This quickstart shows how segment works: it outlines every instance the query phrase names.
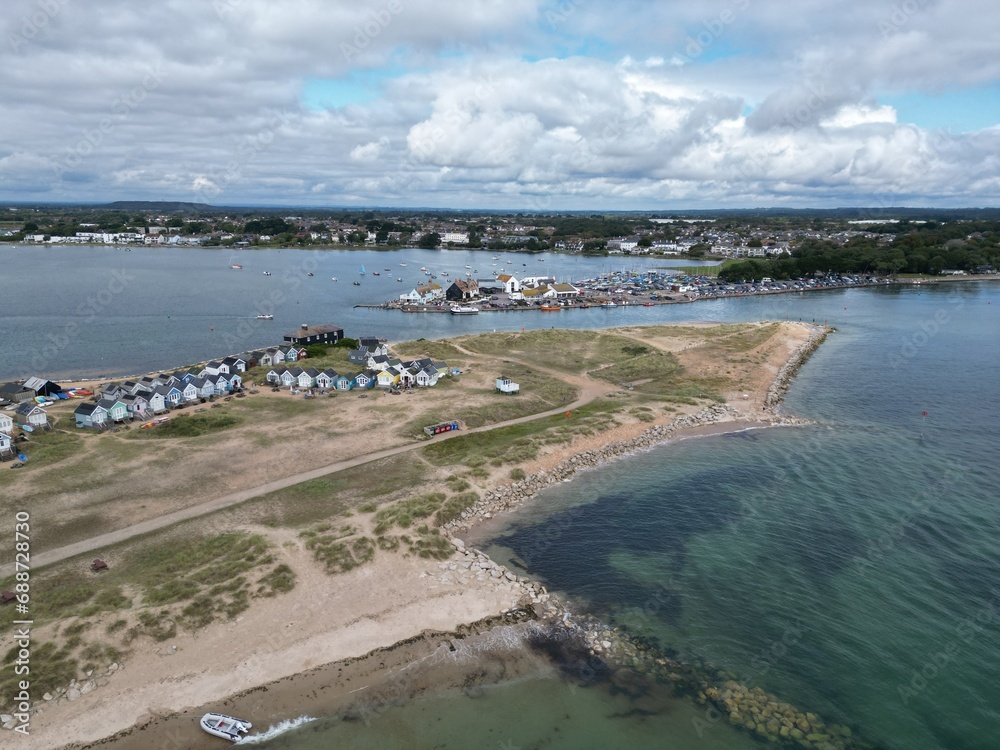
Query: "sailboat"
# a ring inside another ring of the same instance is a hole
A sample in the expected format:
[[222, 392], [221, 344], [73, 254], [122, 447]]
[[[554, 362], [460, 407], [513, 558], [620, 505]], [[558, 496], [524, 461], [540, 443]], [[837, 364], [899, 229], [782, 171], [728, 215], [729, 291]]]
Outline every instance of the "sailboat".
[[366, 272], [365, 269], [364, 265], [362, 263], [360, 270], [360, 275], [363, 276], [364, 276]]

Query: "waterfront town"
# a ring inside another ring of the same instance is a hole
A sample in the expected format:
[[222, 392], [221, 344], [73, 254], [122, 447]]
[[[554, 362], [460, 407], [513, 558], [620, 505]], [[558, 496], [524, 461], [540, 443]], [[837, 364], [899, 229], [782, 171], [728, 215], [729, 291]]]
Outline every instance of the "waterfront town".
[[[768, 211], [609, 213], [494, 213], [369, 210], [299, 210], [218, 208], [202, 204], [123, 202], [102, 206], [38, 207], [8, 206], [0, 216], [0, 242], [34, 245], [106, 244], [115, 246], [252, 248], [259, 247], [474, 249], [492, 253], [557, 253], [605, 256], [638, 256], [766, 262], [776, 265], [770, 276], [798, 276], [797, 270], [822, 270], [874, 274], [909, 273], [990, 273], [1000, 264], [997, 258], [1000, 224], [994, 211], [970, 209], [951, 211], [939, 209], [847, 209], [820, 211]], [[850, 262], [795, 268], [805, 256], [848, 258]]]

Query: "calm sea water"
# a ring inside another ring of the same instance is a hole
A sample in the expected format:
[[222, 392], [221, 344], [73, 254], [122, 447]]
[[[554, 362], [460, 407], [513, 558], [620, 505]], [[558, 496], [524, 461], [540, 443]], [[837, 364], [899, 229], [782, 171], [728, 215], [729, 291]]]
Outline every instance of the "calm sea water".
[[[911, 750], [992, 748], [1000, 734], [996, 661], [1000, 648], [1000, 362], [1000, 286], [964, 283], [901, 289], [856, 290], [714, 301], [656, 308], [593, 310], [561, 314], [558, 326], [586, 328], [669, 321], [782, 319], [828, 321], [839, 329], [802, 369], [787, 397], [786, 411], [816, 419], [817, 425], [695, 440], [651, 451], [591, 472], [546, 493], [514, 516], [489, 550], [496, 558], [519, 565], [592, 612], [689, 657], [702, 657], [886, 747]], [[289, 295], [275, 306], [274, 331], [320, 320], [395, 339], [553, 324], [541, 315], [416, 316], [350, 308], [389, 297], [407, 284], [387, 280], [350, 286], [362, 261], [369, 270], [429, 267], [462, 272], [468, 262], [485, 275], [490, 255], [415, 251], [361, 254], [262, 251], [237, 255], [245, 270], [230, 271], [228, 255], [202, 251], [124, 251], [38, 249], [3, 264], [5, 294], [0, 297], [0, 377], [24, 374], [43, 337], [82, 317], [78, 335], [52, 355], [46, 373], [146, 371], [216, 355], [223, 332], [238, 333], [277, 286]], [[749, 739], [719, 723], [697, 733], [693, 705], [650, 689], [639, 695], [601, 684], [583, 688], [542, 674], [469, 696], [445, 691], [387, 710], [369, 724], [325, 720], [275, 739], [273, 747], [488, 748], [747, 748]], [[544, 264], [512, 255], [566, 279], [588, 276], [615, 266], [585, 259], [554, 259]], [[112, 299], [96, 314], [79, 315], [78, 307], [106, 287]], [[279, 337], [254, 326], [244, 347], [265, 345]], [[301, 270], [315, 257], [314, 277], [285, 277], [280, 262]], [[116, 268], [136, 276], [118, 293], [109, 288]]]
[[[494, 254], [486, 251], [405, 249], [390, 251], [231, 250], [194, 248], [30, 247], [0, 246], [0, 379], [44, 375], [49, 377], [120, 376], [174, 367], [282, 342], [282, 334], [304, 323], [333, 323], [344, 328], [346, 336], [373, 335], [395, 341], [420, 338], [438, 338], [493, 329], [510, 330], [539, 324], [539, 313], [498, 313], [478, 316], [422, 315], [353, 307], [381, 303], [430, 280], [419, 268], [429, 268], [443, 286], [469, 273], [486, 278], [504, 270], [520, 275], [551, 275], [562, 281], [586, 278], [603, 272], [665, 267], [671, 260], [588, 258], [556, 255]], [[589, 328], [642, 318], [642, 310], [612, 310], [599, 308], [560, 318], [559, 326]], [[256, 320], [257, 314], [273, 314], [273, 321]], [[231, 270], [232, 263], [242, 264], [243, 270]]]

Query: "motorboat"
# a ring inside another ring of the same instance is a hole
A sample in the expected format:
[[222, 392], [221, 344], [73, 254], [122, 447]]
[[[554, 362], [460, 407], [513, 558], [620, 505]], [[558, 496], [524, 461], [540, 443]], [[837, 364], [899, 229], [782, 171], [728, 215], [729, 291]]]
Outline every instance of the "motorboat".
[[356, 286], [360, 286], [361, 285], [360, 281], [359, 281], [356, 280], [351, 283]]
[[331, 277], [331, 280], [335, 282], [338, 281], [337, 277]]
[[313, 277], [314, 275], [314, 273], [312, 272], [308, 272], [307, 275], [309, 277]]
[[244, 267], [240, 264], [234, 263], [230, 265], [230, 269], [239, 270], [243, 268]]
[[260, 314], [256, 316], [256, 319], [261, 320], [273, 320], [274, 317], [273, 314]]
[[270, 276], [272, 275], [271, 272], [267, 271], [263, 271], [263, 275], [266, 276]]
[[615, 307], [617, 306], [615, 302], [611, 301], [604, 301], [601, 306], [604, 307]]
[[241, 739], [241, 735], [248, 732], [252, 727], [252, 723], [217, 713], [207, 713], [201, 717], [199, 724], [202, 729], [209, 734], [236, 742]]
[[562, 309], [561, 305], [555, 304], [543, 304], [540, 309], [543, 311], [558, 311]]
[[457, 305], [451, 307], [450, 310], [451, 314], [458, 315], [478, 314], [480, 312], [479, 308], [471, 306], [463, 306]]

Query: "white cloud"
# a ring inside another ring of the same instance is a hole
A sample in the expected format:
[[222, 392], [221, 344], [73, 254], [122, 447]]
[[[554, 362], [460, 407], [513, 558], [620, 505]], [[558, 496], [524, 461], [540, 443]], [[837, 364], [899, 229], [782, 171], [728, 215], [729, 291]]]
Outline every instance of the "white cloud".
[[[793, 10], [775, 3], [725, 0], [720, 4], [567, 4], [559, 19], [549, 15], [552, 5], [530, 0], [469, 0], [459, 12], [446, 0], [406, 0], [337, 4], [313, 0], [219, 0], [228, 11], [217, 14], [214, 3], [189, 0], [143, 5], [117, 0], [62, 4], [34, 31], [24, 24], [40, 8], [36, 0], [14, 0], [0, 19], [0, 53], [3, 139], [0, 143], [0, 196], [6, 199], [91, 200], [152, 197], [220, 202], [333, 203], [524, 206], [532, 202], [554, 208], [766, 203], [867, 202], [874, 194], [914, 195], [924, 203], [989, 203], [998, 200], [1000, 127], [945, 139], [898, 119], [893, 108], [874, 104], [881, 91], [933, 92], [1000, 81], [1000, 8], [973, 0], [955, 0], [895, 6], [804, 0]], [[381, 97], [330, 112], [309, 111], [299, 99], [305, 80], [345, 78], [358, 71], [375, 74]], [[695, 38], [702, 50], [694, 57], [684, 51]], [[148, 85], [150, 71], [163, 71], [155, 86]]]

